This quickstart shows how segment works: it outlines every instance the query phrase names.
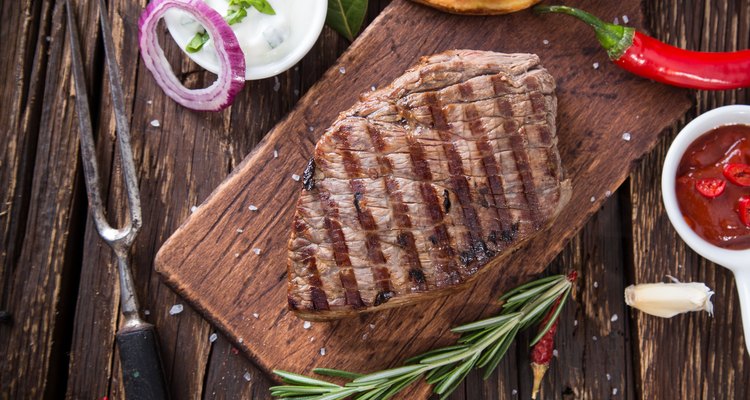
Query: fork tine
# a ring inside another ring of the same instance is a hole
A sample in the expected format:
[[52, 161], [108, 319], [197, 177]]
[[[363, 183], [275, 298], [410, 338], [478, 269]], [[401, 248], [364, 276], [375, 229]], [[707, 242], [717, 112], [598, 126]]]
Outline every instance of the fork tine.
[[71, 55], [71, 65], [75, 87], [75, 100], [78, 117], [80, 137], [81, 156], [87, 190], [88, 201], [97, 229], [101, 233], [111, 229], [105, 218], [101, 199], [97, 165], [95, 151], [87, 91], [79, 38], [73, 10], [70, 0], [66, 0], [66, 7]]
[[107, 67], [109, 78], [109, 83], [116, 122], [117, 136], [121, 157], [122, 169], [127, 193], [131, 224], [134, 236], [140, 228], [142, 223], [139, 189], [130, 142], [130, 130], [127, 113], [125, 109], [123, 92], [121, 84], [122, 80], [115, 52], [111, 29], [109, 24], [107, 7], [104, 0], [99, 0], [100, 18]]

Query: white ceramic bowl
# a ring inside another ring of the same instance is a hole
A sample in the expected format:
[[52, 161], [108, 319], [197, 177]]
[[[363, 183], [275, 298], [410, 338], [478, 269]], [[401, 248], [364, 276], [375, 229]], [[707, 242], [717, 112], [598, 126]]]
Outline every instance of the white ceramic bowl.
[[750, 348], [750, 302], [750, 249], [744, 250], [735, 250], [723, 249], [708, 242], [695, 233], [686, 222], [680, 210], [676, 195], [676, 177], [677, 169], [683, 155], [692, 142], [705, 133], [722, 125], [737, 124], [743, 124], [750, 125], [750, 105], [732, 105], [717, 108], [700, 115], [683, 128], [671, 145], [666, 156], [662, 173], [662, 197], [668, 217], [677, 232], [687, 245], [706, 259], [730, 269], [734, 274], [741, 305], [746, 344]]
[[[249, 14], [242, 23], [231, 26], [240, 40], [246, 59], [246, 80], [263, 79], [277, 75], [292, 67], [306, 55], [315, 43], [323, 28], [327, 12], [327, 0], [267, 0], [277, 10], [278, 16], [265, 16], [253, 9], [249, 9]], [[253, 44], [257, 45], [262, 38], [258, 27], [268, 23], [270, 18], [284, 18], [290, 29], [289, 38], [271, 51], [260, 54], [253, 54], [252, 50], [247, 51]], [[170, 10], [165, 16], [164, 20], [171, 35], [180, 48], [184, 50], [200, 26], [188, 14], [178, 10]], [[209, 42], [204, 49], [195, 53], [187, 53], [188, 57], [210, 72], [217, 73], [220, 67], [215, 52]], [[210, 6], [215, 9], [222, 15], [227, 15], [228, 0], [203, 0]], [[292, 11], [281, 17], [282, 6]]]

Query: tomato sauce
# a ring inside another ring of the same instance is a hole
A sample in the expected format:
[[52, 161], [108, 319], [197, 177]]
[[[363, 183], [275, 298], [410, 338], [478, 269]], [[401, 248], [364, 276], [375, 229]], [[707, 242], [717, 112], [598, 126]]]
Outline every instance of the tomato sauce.
[[676, 192], [679, 207], [688, 225], [700, 236], [714, 245], [729, 249], [750, 249], [750, 180], [750, 125], [727, 125], [709, 131], [701, 136], [690, 145], [680, 161], [677, 171]]

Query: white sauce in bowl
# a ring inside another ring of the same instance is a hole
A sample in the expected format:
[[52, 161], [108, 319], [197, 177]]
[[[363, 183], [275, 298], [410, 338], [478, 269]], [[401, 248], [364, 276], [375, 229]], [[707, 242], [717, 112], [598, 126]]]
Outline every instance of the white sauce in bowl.
[[[309, 51], [319, 36], [324, 24], [327, 10], [327, 0], [268, 0], [277, 15], [263, 14], [253, 7], [247, 8], [247, 15], [241, 22], [229, 25], [235, 33], [245, 56], [247, 80], [267, 78], [278, 74], [292, 67]], [[180, 48], [184, 50], [187, 45], [196, 34], [205, 30], [189, 13], [174, 8], [166, 14], [164, 19], [170, 33]], [[202, 67], [214, 73], [219, 72], [219, 64], [213, 41], [209, 39], [199, 51], [194, 53], [185, 52], [190, 58]], [[228, 14], [228, 0], [203, 0], [224, 17]]]

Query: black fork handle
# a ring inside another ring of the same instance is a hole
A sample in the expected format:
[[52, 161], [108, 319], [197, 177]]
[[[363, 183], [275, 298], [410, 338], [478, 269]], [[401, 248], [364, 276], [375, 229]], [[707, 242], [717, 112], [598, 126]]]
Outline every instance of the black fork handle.
[[158, 348], [156, 332], [153, 325], [146, 323], [141, 323], [133, 327], [123, 329], [115, 335], [119, 349], [126, 400], [161, 400], [168, 399], [165, 380]]

